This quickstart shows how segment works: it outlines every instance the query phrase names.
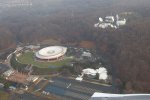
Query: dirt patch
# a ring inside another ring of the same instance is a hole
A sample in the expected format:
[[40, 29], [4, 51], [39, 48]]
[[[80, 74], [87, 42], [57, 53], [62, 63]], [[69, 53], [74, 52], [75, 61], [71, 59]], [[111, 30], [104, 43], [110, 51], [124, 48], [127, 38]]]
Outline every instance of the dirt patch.
[[83, 48], [87, 48], [91, 49], [96, 47], [94, 42], [92, 41], [86, 41], [84, 40], [80, 42], [79, 45], [79, 46]]
[[60, 45], [62, 43], [60, 41], [62, 40], [59, 38], [50, 38], [48, 39], [47, 39], [41, 42], [40, 44], [44, 44], [43, 45], [45, 44], [54, 45]]

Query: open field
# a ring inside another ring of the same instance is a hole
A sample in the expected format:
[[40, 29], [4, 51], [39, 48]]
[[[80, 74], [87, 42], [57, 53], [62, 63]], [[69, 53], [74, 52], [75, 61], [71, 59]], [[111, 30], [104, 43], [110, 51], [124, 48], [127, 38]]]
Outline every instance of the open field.
[[86, 41], [84, 40], [80, 42], [79, 45], [80, 47], [85, 48], [91, 48], [91, 49], [95, 48], [95, 46], [94, 42], [90, 41]]
[[40, 68], [45, 68], [52, 67], [55, 66], [53, 67], [57, 66], [55, 67], [60, 67], [64, 65], [72, 60], [71, 58], [66, 58], [66, 56], [63, 60], [54, 62], [40, 62], [35, 60], [34, 57], [34, 52], [27, 52], [29, 53], [25, 53], [18, 57], [17, 58], [20, 63], [25, 64], [31, 64]]
[[60, 39], [56, 39], [58, 38], [54, 39], [56, 38], [51, 38], [43, 40], [40, 44], [42, 45], [46, 44], [51, 45], [61, 45], [61, 43]]

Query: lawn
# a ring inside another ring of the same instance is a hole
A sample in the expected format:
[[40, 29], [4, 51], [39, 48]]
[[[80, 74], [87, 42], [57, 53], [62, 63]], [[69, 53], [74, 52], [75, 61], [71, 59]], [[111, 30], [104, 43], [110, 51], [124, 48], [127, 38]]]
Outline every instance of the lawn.
[[17, 57], [18, 61], [23, 64], [31, 64], [36, 66], [40, 68], [47, 68], [51, 66], [61, 67], [62, 66], [66, 64], [72, 60], [71, 58], [64, 58], [63, 60], [54, 62], [44, 62], [36, 61], [34, 57], [34, 55], [35, 57], [34, 52], [28, 52], [21, 55], [22, 56]]

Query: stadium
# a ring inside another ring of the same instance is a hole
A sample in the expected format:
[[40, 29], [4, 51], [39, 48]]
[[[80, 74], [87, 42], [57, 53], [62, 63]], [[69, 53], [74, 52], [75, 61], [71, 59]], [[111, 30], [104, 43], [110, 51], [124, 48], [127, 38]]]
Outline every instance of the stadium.
[[48, 46], [50, 47], [46, 47], [36, 52], [35, 55], [36, 59], [40, 61], [54, 61], [61, 60], [64, 56], [67, 51], [67, 48], [62, 46]]

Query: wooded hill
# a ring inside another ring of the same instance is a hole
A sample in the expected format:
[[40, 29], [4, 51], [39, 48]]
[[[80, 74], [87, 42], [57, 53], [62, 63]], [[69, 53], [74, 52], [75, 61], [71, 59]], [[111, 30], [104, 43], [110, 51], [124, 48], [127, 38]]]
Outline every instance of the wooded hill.
[[[81, 44], [82, 40], [87, 41], [92, 41], [96, 47], [97, 51], [105, 58], [107, 64], [111, 64], [111, 69], [115, 69], [116, 73], [116, 82], [120, 88], [122, 88], [127, 92], [150, 92], [150, 86], [149, 88], [150, 81], [149, 76], [150, 78], [150, 54], [150, 13], [149, 0], [131, 0], [133, 1], [125, 0], [123, 2], [119, 0], [101, 0], [97, 0], [93, 1], [89, 0], [57, 0], [57, 2], [49, 2], [49, 0], [45, 0], [46, 4], [45, 2], [40, 0], [33, 0], [33, 6], [25, 8], [7, 8], [1, 10], [0, 25], [0, 49], [3, 50], [11, 47], [20, 42], [23, 43], [39, 43], [44, 40], [54, 38], [61, 40], [61, 43], [76, 43], [76, 45]], [[98, 21], [98, 17], [125, 12], [133, 12], [133, 14], [129, 15], [128, 22], [126, 26], [122, 27], [118, 30], [106, 29], [108, 30], [103, 30], [92, 27]]]

